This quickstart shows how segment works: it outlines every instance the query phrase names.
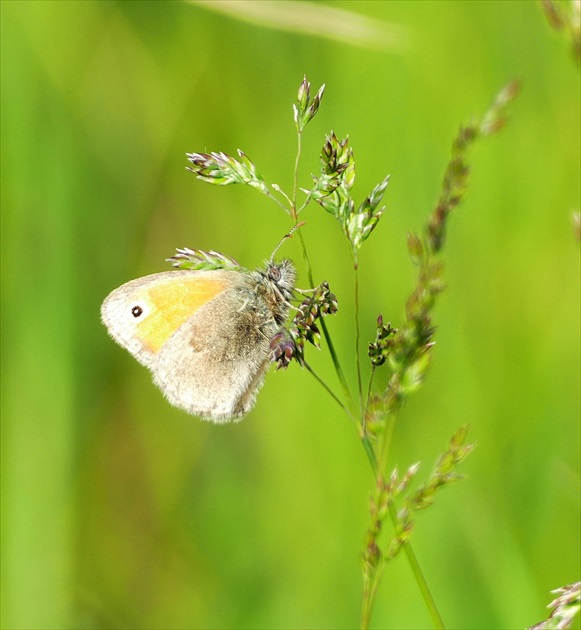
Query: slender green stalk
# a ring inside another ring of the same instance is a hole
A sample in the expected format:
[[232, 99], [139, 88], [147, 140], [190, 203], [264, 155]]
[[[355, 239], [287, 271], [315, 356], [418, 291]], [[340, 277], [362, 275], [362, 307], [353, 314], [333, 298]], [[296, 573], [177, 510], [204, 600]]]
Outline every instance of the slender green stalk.
[[361, 629], [366, 630], [369, 626], [371, 615], [373, 602], [375, 601], [376, 592], [380, 582], [383, 571], [386, 565], [386, 561], [382, 559], [376, 569], [374, 574], [368, 581], [369, 583], [367, 591], [367, 598], [363, 601], [362, 606]]
[[367, 417], [372, 388], [373, 380], [375, 374], [376, 366], [372, 364], [368, 385], [363, 414], [362, 421], [362, 428], [365, 432], [365, 422]]
[[365, 409], [363, 397], [361, 366], [359, 347], [360, 347], [360, 334], [359, 311], [359, 279], [357, 254], [355, 254], [354, 263], [354, 298], [355, 334], [355, 353], [358, 387], [359, 402], [362, 424], [364, 423], [364, 413]]
[[351, 408], [355, 412], [356, 407], [347, 382], [329, 333], [324, 320], [320, 319], [320, 325], [330, 352], [335, 369], [345, 396]]
[[[431, 617], [435, 630], [445, 630], [445, 626], [432, 595], [418, 561], [412, 548], [411, 544], [408, 540], [404, 545], [404, 549], [410, 565], [422, 594], [425, 603]], [[372, 577], [364, 581], [364, 588], [361, 617], [361, 630], [367, 630], [369, 626], [373, 604], [383, 571], [386, 565], [386, 561], [382, 559]]]
[[[419, 587], [426, 606], [431, 617], [435, 630], [444, 630], [445, 626], [436, 604], [412, 547], [410, 542], [406, 541], [403, 546], [407, 558], [417, 583]], [[397, 515], [393, 506], [391, 505], [390, 514], [394, 526], [397, 522]]]
[[371, 465], [374, 475], [376, 474], [378, 467], [378, 463], [372, 443], [368, 435], [362, 432], [361, 431], [360, 436], [361, 441]]
[[372, 598], [371, 594], [373, 590], [372, 582], [374, 578], [370, 577], [368, 578], [364, 578], [363, 592], [361, 612], [361, 617], [360, 626], [361, 630], [367, 630], [369, 626], [371, 614], [371, 608]]
[[297, 231], [303, 259], [306, 268], [309, 285], [312, 290], [314, 287], [314, 282], [313, 278], [312, 269], [310, 263], [301, 229], [299, 228]]
[[298, 173], [299, 165], [302, 149], [302, 132], [299, 128], [297, 131], [297, 152], [295, 162], [293, 178], [293, 192], [291, 212], [291, 216], [296, 225], [298, 219], [297, 208], [296, 204], [297, 200], [298, 182]]

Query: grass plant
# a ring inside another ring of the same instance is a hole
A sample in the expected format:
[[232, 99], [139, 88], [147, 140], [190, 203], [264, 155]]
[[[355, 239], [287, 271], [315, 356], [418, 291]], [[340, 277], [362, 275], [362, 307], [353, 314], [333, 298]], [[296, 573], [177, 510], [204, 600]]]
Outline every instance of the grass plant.
[[[298, 174], [304, 130], [319, 110], [325, 89], [324, 84], [313, 96], [306, 76], [300, 85], [293, 111], [297, 137], [297, 145], [292, 192], [288, 194], [278, 185], [268, 185], [246, 153], [239, 149], [237, 158], [220, 152], [187, 154], [190, 169], [200, 180], [216, 185], [245, 184], [272, 198], [289, 216], [299, 239], [310, 288], [297, 292], [305, 297], [295, 309], [296, 313], [286, 331], [277, 334], [271, 344], [271, 358], [278, 368], [287, 368], [293, 359], [308, 370], [334, 399], [353, 424], [371, 466], [373, 481], [369, 504], [369, 523], [361, 556], [363, 580], [361, 614], [361, 629], [368, 628], [382, 575], [387, 563], [403, 550], [435, 628], [444, 628], [443, 621], [410, 540], [417, 513], [433, 505], [437, 491], [463, 478], [457, 469], [474, 447], [468, 441], [468, 426], [463, 426], [450, 438], [448, 448], [438, 457], [433, 471], [422, 484], [415, 484], [419, 463], [411, 464], [401, 476], [397, 466], [390, 471], [392, 437], [399, 413], [408, 396], [421, 386], [433, 357], [435, 328], [432, 313], [436, 300], [445, 288], [442, 255], [446, 239], [446, 228], [449, 215], [460, 203], [466, 191], [469, 172], [467, 154], [475, 141], [498, 131], [505, 123], [505, 108], [518, 92], [519, 82], [512, 81], [498, 94], [489, 110], [481, 117], [460, 128], [454, 142], [438, 199], [422, 234], [408, 234], [407, 241], [410, 258], [416, 269], [416, 284], [404, 306], [405, 317], [397, 329], [378, 315], [375, 340], [368, 343], [366, 359], [371, 367], [367, 386], [363, 386], [359, 301], [359, 252], [370, 237], [386, 209], [382, 204], [390, 178], [387, 174], [359, 204], [354, 200], [355, 166], [354, 154], [348, 136], [340, 140], [332, 130], [326, 137], [320, 155], [321, 169], [308, 188], [299, 187]], [[354, 326], [353, 331], [356, 382], [349, 384], [323, 317], [337, 312], [338, 301], [325, 281], [315, 286], [314, 273], [301, 231], [309, 228], [301, 220], [312, 201], [336, 219], [347, 241], [353, 269]], [[320, 349], [321, 330], [341, 388], [340, 394], [318, 376], [305, 358], [305, 341]], [[206, 268], [209, 263], [230, 268], [233, 262], [216, 254], [182, 250], [172, 260], [176, 266], [186, 268]]]

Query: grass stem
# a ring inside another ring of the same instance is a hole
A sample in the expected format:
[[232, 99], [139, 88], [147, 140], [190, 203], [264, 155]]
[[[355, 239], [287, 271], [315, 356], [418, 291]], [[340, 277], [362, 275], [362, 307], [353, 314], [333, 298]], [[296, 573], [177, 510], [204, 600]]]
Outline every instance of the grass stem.
[[[426, 606], [432, 620], [433, 625], [436, 630], [445, 630], [445, 626], [436, 604], [412, 547], [408, 539], [404, 544], [404, 551], [417, 583], [419, 587]], [[390, 512], [392, 520], [395, 524], [397, 517], [393, 508]]]
[[359, 401], [362, 424], [364, 423], [364, 413], [365, 409], [363, 397], [360, 352], [360, 333], [359, 310], [359, 284], [358, 261], [356, 256], [354, 262], [354, 299], [355, 331], [355, 355], [357, 375]]
[[294, 168], [293, 179], [293, 193], [291, 211], [291, 216], [296, 225], [298, 220], [297, 205], [298, 179], [298, 173], [299, 165], [302, 149], [302, 132], [299, 128], [297, 131], [297, 151]]

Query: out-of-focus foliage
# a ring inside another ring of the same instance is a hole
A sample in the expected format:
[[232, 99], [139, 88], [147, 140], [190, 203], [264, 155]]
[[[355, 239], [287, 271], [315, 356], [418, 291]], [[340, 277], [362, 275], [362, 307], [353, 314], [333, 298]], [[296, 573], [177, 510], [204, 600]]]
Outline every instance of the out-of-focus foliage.
[[[209, 187], [187, 172], [186, 152], [248, 153], [266, 180], [291, 188], [297, 137], [291, 106], [303, 76], [326, 88], [322, 107], [303, 135], [302, 186], [310, 187], [326, 134], [348, 135], [358, 164], [354, 195], [362, 200], [388, 172], [387, 210], [359, 257], [362, 338], [373, 342], [378, 312], [397, 327], [414, 280], [405, 235], [422, 227], [436, 200], [454, 132], [471, 113], [483, 112], [498, 89], [515, 75], [523, 80], [523, 92], [510, 111], [510, 125], [473, 151], [470, 191], [447, 231], [446, 278], [448, 286], [434, 314], [436, 344], [426, 384], [404, 408], [391, 448], [402, 471], [418, 460], [429, 462], [457, 427], [468, 423], [478, 447], [462, 469], [469, 478], [415, 520], [414, 548], [449, 628], [524, 627], [543, 618], [549, 591], [579, 579], [579, 285], [579, 245], [571, 228], [571, 213], [579, 209], [580, 133], [579, 68], [571, 61], [567, 41], [551, 30], [535, 2], [319, 2], [310, 22], [308, 3], [263, 3], [270, 16], [259, 25], [187, 2], [5, 2], [1, 4], [2, 264], [2, 628], [325, 628], [357, 626], [360, 600], [360, 557], [368, 514], [369, 466], [356, 434], [315, 380], [296, 364], [268, 375], [255, 410], [239, 424], [217, 428], [169, 407], [143, 368], [109, 339], [99, 320], [99, 304], [109, 291], [131, 278], [171, 268], [164, 260], [179, 247], [221, 252], [249, 268], [260, 265], [292, 224], [270, 199], [247, 187]], [[328, 325], [350, 381], [354, 380], [351, 258], [338, 223], [315, 203], [300, 215], [317, 285], [327, 280], [340, 305]], [[430, 623], [404, 559], [399, 556], [387, 567], [372, 621], [379, 627], [423, 628]], [[308, 347], [309, 362], [332, 385], [336, 381], [326, 354]], [[295, 238], [280, 249], [299, 266], [299, 287], [308, 285]], [[316, 31], [321, 9], [329, 21], [326, 37]], [[379, 24], [385, 24], [386, 46], [378, 45]], [[368, 40], [354, 33], [363, 24], [370, 28]], [[303, 13], [294, 23], [287, 12], [298, 6]]]

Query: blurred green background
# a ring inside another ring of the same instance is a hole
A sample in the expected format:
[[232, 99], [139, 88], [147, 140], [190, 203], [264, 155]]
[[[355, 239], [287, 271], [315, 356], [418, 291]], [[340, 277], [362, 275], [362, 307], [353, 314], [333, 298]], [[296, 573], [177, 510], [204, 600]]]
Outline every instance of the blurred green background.
[[[99, 320], [99, 304], [110, 290], [135, 277], [169, 269], [164, 259], [180, 246], [219, 250], [254, 268], [262, 262], [291, 224], [277, 206], [249, 187], [209, 187], [185, 170], [185, 151], [247, 151], [267, 181], [291, 189], [296, 140], [290, 105], [305, 73], [316, 88], [327, 83], [323, 106], [305, 134], [301, 181], [307, 187], [326, 133], [349, 134], [357, 165], [356, 195], [360, 200], [389, 172], [388, 211], [361, 254], [363, 342], [372, 339], [378, 312], [397, 326], [415, 277], [406, 252], [406, 231], [420, 229], [433, 206], [458, 124], [485, 111], [495, 93], [515, 75], [523, 79], [523, 92], [511, 108], [509, 126], [475, 146], [468, 197], [451, 221], [445, 257], [448, 287], [436, 310], [437, 346], [427, 382], [405, 407], [396, 427], [391, 466], [423, 461], [422, 478], [457, 428], [468, 421], [478, 448], [463, 467], [469, 479], [439, 495], [435, 507], [419, 516], [412, 542], [448, 628], [521, 628], [545, 618], [551, 589], [579, 579], [579, 379], [579, 247], [571, 226], [571, 212], [580, 207], [580, 75], [564, 40], [549, 28], [537, 2], [402, 2], [234, 3], [244, 19], [185, 2], [42, 2], [2, 2], [2, 628], [352, 628], [358, 625], [361, 587], [360, 560], [372, 480], [365, 454], [350, 423], [310, 375], [297, 367], [268, 375], [254, 411], [240, 424], [214, 427], [168, 406], [143, 367], [110, 340]], [[305, 213], [305, 236], [318, 282], [326, 278], [339, 299], [340, 312], [328, 322], [349, 379], [353, 382], [351, 272], [348, 249], [334, 220], [315, 206]], [[372, 622], [373, 627], [424, 628], [431, 624], [403, 554], [387, 567]], [[339, 389], [326, 353], [311, 350], [310, 361], [334, 389]], [[281, 251], [298, 262], [300, 287], [308, 284], [295, 238]]]

